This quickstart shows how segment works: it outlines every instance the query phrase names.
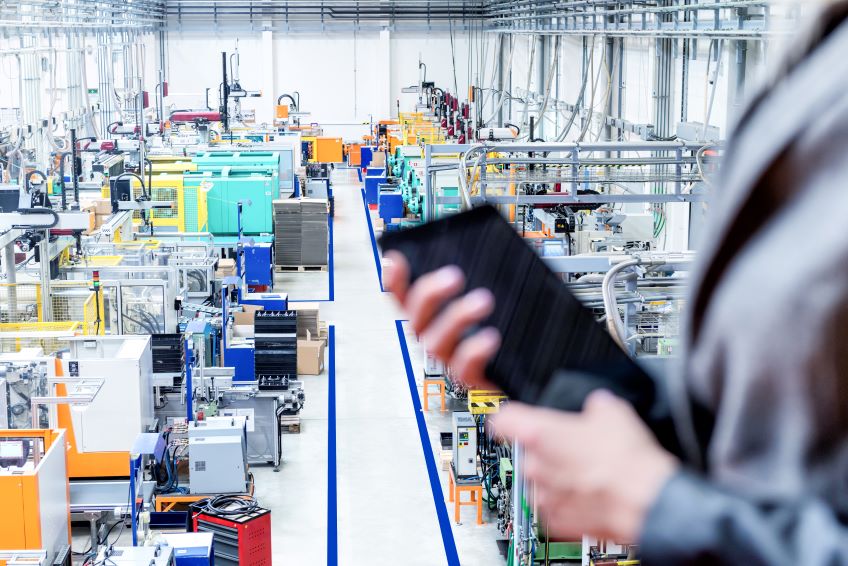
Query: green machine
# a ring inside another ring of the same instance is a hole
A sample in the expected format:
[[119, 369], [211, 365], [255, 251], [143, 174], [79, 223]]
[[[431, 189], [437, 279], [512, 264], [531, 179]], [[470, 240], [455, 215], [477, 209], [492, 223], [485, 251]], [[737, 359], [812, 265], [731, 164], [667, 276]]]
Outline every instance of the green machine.
[[215, 235], [232, 235], [238, 233], [238, 221], [237, 202], [244, 202], [242, 218], [244, 235], [270, 234], [273, 230], [273, 201], [278, 194], [277, 174], [275, 170], [243, 170], [239, 168], [226, 167], [218, 174], [207, 171], [203, 172], [186, 173], [184, 177], [185, 190], [197, 189], [205, 191], [208, 217], [208, 231]]
[[196, 164], [199, 172], [209, 171], [215, 173], [221, 173], [225, 167], [248, 167], [279, 170], [280, 162], [279, 152], [267, 151], [246, 151], [242, 152], [226, 151], [209, 151], [200, 152], [193, 157], [192, 162]]
[[404, 203], [408, 212], [419, 216], [423, 210], [424, 198], [421, 181], [413, 167], [407, 166], [404, 173], [399, 179], [398, 186], [403, 197]]
[[410, 145], [406, 146], [398, 146], [393, 155], [389, 157], [388, 162], [389, 169], [394, 177], [403, 177], [411, 166], [411, 162], [421, 160], [423, 156], [421, 147], [416, 145]]

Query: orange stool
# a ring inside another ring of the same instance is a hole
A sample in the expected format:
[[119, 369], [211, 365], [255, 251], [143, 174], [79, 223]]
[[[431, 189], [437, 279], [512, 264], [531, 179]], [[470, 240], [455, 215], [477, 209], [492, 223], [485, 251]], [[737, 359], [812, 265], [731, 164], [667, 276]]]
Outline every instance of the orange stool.
[[[425, 378], [423, 381], [423, 388], [422, 392], [423, 400], [423, 411], [429, 411], [429, 396], [438, 394], [441, 402], [441, 412], [446, 412], [445, 393], [445, 383], [444, 378], [434, 379], [429, 379]], [[439, 389], [438, 393], [434, 392], [430, 392], [429, 387], [435, 385]]]
[[[451, 465], [449, 473], [449, 501], [454, 503], [455, 521], [458, 525], [460, 522], [460, 510], [461, 506], [469, 506], [476, 505], [477, 509], [477, 524], [480, 525], [484, 524], [482, 518], [483, 508], [482, 504], [483, 500], [483, 488], [482, 484], [459, 484], [456, 482], [454, 469]], [[470, 501], [461, 501], [461, 494], [467, 491], [470, 495]]]

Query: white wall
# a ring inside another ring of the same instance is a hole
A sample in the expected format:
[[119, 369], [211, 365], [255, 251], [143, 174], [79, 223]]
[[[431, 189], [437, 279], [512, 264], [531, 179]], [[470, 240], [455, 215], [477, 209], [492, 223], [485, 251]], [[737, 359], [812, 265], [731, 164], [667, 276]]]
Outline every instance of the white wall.
[[[427, 79], [453, 90], [454, 78], [449, 34], [445, 32], [416, 33], [345, 32], [273, 34], [273, 53], [264, 53], [260, 31], [243, 33], [183, 30], [168, 32], [167, 45], [170, 95], [166, 103], [175, 107], [203, 107], [204, 90], [210, 87], [210, 106], [217, 108], [217, 88], [221, 80], [221, 51], [233, 52], [237, 43], [240, 56], [240, 78], [242, 86], [249, 90], [261, 90], [265, 74], [272, 70], [274, 92], [263, 92], [262, 98], [243, 99], [242, 107], [257, 110], [257, 122], [268, 121], [271, 117], [278, 95], [300, 91], [302, 110], [311, 114], [302, 121], [322, 123], [325, 134], [355, 139], [368, 132], [368, 123], [396, 115], [398, 100], [402, 111], [409, 111], [417, 100], [415, 95], [401, 93], [401, 88], [417, 84], [419, 75], [419, 59], [427, 65]], [[468, 36], [463, 33], [455, 35], [456, 73], [460, 92], [468, 92]]]

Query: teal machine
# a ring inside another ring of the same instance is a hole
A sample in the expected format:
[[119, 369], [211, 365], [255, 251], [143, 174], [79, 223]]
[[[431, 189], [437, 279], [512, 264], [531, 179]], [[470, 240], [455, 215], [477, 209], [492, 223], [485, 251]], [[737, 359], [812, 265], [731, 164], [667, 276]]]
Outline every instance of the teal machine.
[[261, 171], [274, 170], [280, 190], [290, 193], [292, 189], [293, 166], [291, 150], [280, 151], [208, 151], [198, 153], [191, 161], [197, 165], [197, 171], [204, 172], [210, 172], [220, 174], [227, 166], [232, 171]]
[[271, 234], [273, 230], [273, 201], [279, 193], [276, 170], [251, 168], [224, 167], [219, 174], [208, 172], [200, 172], [185, 177], [186, 183], [190, 178], [193, 184], [196, 176], [207, 189], [208, 230], [215, 235], [234, 235], [238, 233], [238, 202], [250, 203], [243, 207], [242, 222], [245, 235]]
[[221, 173], [225, 167], [249, 167], [279, 170], [280, 157], [278, 152], [270, 151], [246, 151], [242, 152], [230, 151], [207, 151], [198, 153], [193, 157], [192, 162], [197, 165], [197, 170], [203, 172], [209, 171], [215, 173]]
[[424, 198], [422, 182], [416, 170], [416, 165], [422, 161], [422, 148], [416, 145], [398, 146], [393, 155], [389, 157], [389, 171], [397, 180], [397, 186], [403, 198], [405, 208], [408, 213], [420, 216], [424, 210]]

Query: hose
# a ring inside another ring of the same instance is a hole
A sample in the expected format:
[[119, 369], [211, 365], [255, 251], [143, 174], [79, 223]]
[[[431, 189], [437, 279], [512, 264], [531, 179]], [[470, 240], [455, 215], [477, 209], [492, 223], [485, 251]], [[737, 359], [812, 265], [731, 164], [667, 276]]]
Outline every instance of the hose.
[[297, 112], [299, 109], [298, 105], [293, 96], [289, 94], [283, 94], [278, 97], [277, 101], [277, 105], [280, 105], [282, 101], [284, 98], [288, 98], [291, 102], [293, 104], [291, 104], [293, 111]]
[[666, 262], [663, 260], [646, 260], [636, 257], [636, 258], [620, 262], [611, 268], [604, 277], [602, 284], [602, 290], [603, 302], [607, 317], [606, 321], [607, 329], [614, 340], [624, 349], [626, 341], [624, 324], [618, 312], [618, 307], [617, 298], [614, 289], [614, 284], [618, 276], [623, 270], [640, 265], [661, 265]]

